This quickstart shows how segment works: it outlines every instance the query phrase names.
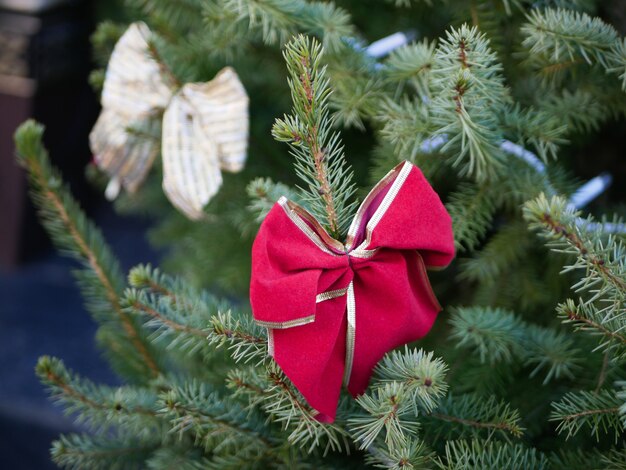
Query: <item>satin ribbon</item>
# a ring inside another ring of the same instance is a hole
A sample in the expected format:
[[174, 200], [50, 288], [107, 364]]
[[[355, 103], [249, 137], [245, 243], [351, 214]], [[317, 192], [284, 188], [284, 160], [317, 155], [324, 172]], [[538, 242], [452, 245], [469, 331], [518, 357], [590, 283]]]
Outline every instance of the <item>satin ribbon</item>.
[[162, 113], [161, 150], [163, 161], [163, 189], [172, 204], [192, 220], [204, 217], [203, 208], [217, 192], [222, 183], [221, 170], [234, 172], [242, 170], [246, 157], [248, 134], [248, 96], [235, 71], [228, 67], [221, 70], [212, 81], [204, 83], [187, 83], [178, 89], [151, 54], [149, 42], [152, 33], [144, 22], [132, 23], [116, 44], [107, 68], [101, 100], [103, 109], [90, 135], [90, 142], [96, 164], [112, 178], [106, 192], [108, 198], [115, 198], [122, 187], [132, 193], [138, 188], [147, 175], [159, 151], [159, 141], [142, 133], [154, 134], [160, 131], [157, 117]]
[[450, 218], [439, 198], [416, 167], [405, 161], [381, 180], [364, 200], [351, 225], [345, 244], [331, 238], [314, 217], [301, 207], [283, 197], [274, 206], [264, 221], [254, 242], [251, 288], [251, 302], [255, 321], [268, 329], [269, 352], [312, 407], [319, 411], [319, 420], [330, 421], [334, 419], [341, 383], [355, 396], [365, 391], [374, 364], [390, 349], [422, 337], [430, 329], [440, 307], [430, 287], [424, 266], [441, 267], [447, 265], [455, 255]]

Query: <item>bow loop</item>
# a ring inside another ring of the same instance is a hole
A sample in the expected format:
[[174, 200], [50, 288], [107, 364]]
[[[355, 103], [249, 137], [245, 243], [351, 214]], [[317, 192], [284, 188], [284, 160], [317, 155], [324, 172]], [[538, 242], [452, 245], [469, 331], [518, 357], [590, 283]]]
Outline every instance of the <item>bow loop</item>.
[[172, 95], [172, 90], [165, 82], [158, 64], [150, 55], [149, 40], [151, 33], [146, 24], [142, 22], [137, 22], [130, 25], [128, 29], [116, 44], [107, 67], [101, 100], [103, 107], [117, 111], [132, 120], [152, 113], [157, 109], [162, 109], [166, 107]]
[[[344, 288], [351, 280], [347, 257], [334, 252], [315, 231], [293, 208], [296, 205], [282, 198], [268, 213], [255, 239], [253, 247], [253, 258], [255, 262], [254, 278], [251, 287], [251, 298], [255, 320], [261, 325], [280, 329], [293, 327], [315, 321], [317, 294], [335, 288]], [[322, 278], [323, 272], [328, 274]]]
[[205, 136], [216, 143], [219, 163], [223, 170], [234, 172], [241, 171], [246, 157], [247, 138], [249, 130], [247, 115], [248, 111], [248, 97], [242, 84], [234, 70], [228, 66], [220, 71], [212, 81], [205, 83], [194, 83], [185, 85], [180, 93], [194, 106], [196, 116], [201, 124]]
[[[439, 197], [429, 184], [420, 170], [407, 162], [400, 164], [381, 180], [368, 195], [359, 209], [348, 234], [348, 243], [354, 250], [376, 250], [382, 248], [398, 250], [418, 250], [427, 266], [443, 267], [449, 264], [454, 256], [452, 226], [450, 217]], [[439, 236], [433, 237], [433, 232]]]

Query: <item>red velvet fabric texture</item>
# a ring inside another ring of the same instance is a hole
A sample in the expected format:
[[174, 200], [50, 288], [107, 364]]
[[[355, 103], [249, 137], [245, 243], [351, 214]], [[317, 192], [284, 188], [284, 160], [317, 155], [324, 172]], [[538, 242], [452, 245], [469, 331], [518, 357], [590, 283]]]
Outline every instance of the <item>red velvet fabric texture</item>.
[[[423, 337], [431, 328], [440, 307], [431, 289], [425, 267], [444, 267], [455, 257], [451, 219], [439, 198], [417, 167], [405, 161], [389, 173], [372, 191], [359, 210], [351, 231], [354, 241], [348, 248], [332, 241], [319, 224], [303, 209], [285, 200], [276, 203], [263, 222], [254, 243], [252, 253], [252, 272], [250, 296], [254, 318], [262, 324], [270, 322], [279, 328], [272, 328], [269, 336], [273, 343], [273, 357], [310, 405], [319, 412], [318, 419], [330, 422], [335, 418], [346, 360], [346, 294], [316, 304], [317, 294], [347, 287], [353, 281], [356, 316], [354, 358], [347, 390], [354, 396], [364, 393], [375, 364], [390, 350]], [[306, 318], [310, 322], [299, 326], [280, 325]]]

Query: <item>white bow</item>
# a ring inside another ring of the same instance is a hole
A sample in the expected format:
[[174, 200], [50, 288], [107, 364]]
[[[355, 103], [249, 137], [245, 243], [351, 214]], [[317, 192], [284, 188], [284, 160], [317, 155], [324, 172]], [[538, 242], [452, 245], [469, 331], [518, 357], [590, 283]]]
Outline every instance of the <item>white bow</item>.
[[249, 125], [248, 114], [248, 96], [235, 71], [229, 67], [222, 69], [212, 81], [186, 84], [176, 91], [167, 83], [159, 64], [150, 54], [149, 40], [151, 32], [145, 23], [132, 23], [115, 46], [106, 73], [101, 101], [103, 109], [90, 135], [90, 143], [97, 165], [112, 178], [107, 190], [107, 197], [116, 198], [120, 185], [130, 192], [134, 192], [145, 178], [159, 150], [156, 140], [138, 134], [136, 126], [147, 125], [163, 110], [161, 151], [163, 160], [163, 189], [172, 204], [193, 220], [204, 216], [203, 208], [216, 193], [222, 183], [221, 170], [235, 172], [242, 169], [246, 158]]

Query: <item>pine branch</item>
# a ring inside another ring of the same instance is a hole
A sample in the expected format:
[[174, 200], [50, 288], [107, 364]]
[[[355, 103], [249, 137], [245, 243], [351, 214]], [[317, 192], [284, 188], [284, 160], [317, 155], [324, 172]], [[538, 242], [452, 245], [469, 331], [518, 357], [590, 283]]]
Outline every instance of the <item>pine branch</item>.
[[[432, 423], [424, 423], [430, 440], [434, 441], [442, 437], [446, 439], [466, 437], [467, 433], [474, 434], [476, 438], [482, 432], [501, 434], [505, 438], [509, 436], [520, 438], [523, 434], [523, 429], [520, 424], [521, 419], [519, 411], [513, 408], [507, 403], [497, 400], [494, 395], [487, 398], [472, 394], [458, 396], [448, 396], [439, 404], [438, 408], [427, 416], [433, 418]], [[444, 426], [433, 421], [440, 421], [449, 424]]]
[[548, 240], [547, 245], [553, 250], [571, 255], [575, 260], [564, 267], [563, 272], [579, 270], [583, 273], [579, 281], [571, 288], [582, 294], [587, 294], [587, 298], [580, 300], [577, 306], [572, 300], [560, 305], [558, 309], [561, 316], [566, 322], [573, 322], [577, 330], [590, 330], [603, 336], [604, 341], [599, 348], [607, 349], [617, 345], [623, 351], [622, 331], [626, 324], [624, 318], [626, 295], [626, 259], [624, 244], [610, 233], [607, 237], [603, 232], [601, 224], [591, 231], [592, 219], [583, 220], [578, 218], [579, 213], [567, 204], [563, 198], [554, 197], [549, 201], [543, 194], [538, 198], [527, 203], [524, 208], [524, 216], [530, 223], [531, 228], [540, 230], [541, 235]]
[[144, 441], [138, 440], [130, 436], [117, 437], [99, 436], [91, 436], [83, 434], [61, 435], [59, 440], [53, 442], [51, 451], [52, 459], [58, 466], [70, 469], [101, 470], [117, 469], [121, 470], [134, 469], [141, 465], [158, 447], [159, 443], [153, 440]]
[[430, 97], [430, 74], [434, 65], [435, 43], [424, 40], [423, 41], [405, 46], [394, 50], [386, 61], [383, 73], [386, 80], [392, 83], [397, 83], [400, 88], [407, 84], [411, 85], [419, 97], [426, 98]]
[[250, 409], [261, 409], [270, 416], [273, 421], [281, 425], [283, 430], [289, 432], [285, 440], [297, 448], [301, 448], [310, 453], [315, 449], [324, 446], [324, 455], [330, 450], [340, 450], [348, 448], [345, 429], [336, 422], [332, 424], [322, 423], [316, 419], [318, 413], [310, 407], [284, 374], [274, 362], [269, 362], [262, 373], [258, 368], [235, 369], [231, 370], [227, 379], [227, 384], [234, 392], [235, 396], [245, 396], [248, 400]]
[[532, 238], [528, 235], [526, 225], [522, 222], [512, 221], [491, 237], [484, 247], [471, 258], [461, 259], [459, 279], [483, 283], [483, 285], [493, 285], [503, 274], [512, 269], [524, 259], [526, 258], [531, 247]]
[[452, 326], [451, 338], [455, 340], [458, 348], [470, 347], [476, 351], [481, 362], [493, 364], [500, 361], [510, 362], [513, 358], [521, 354], [524, 323], [514, 314], [501, 309], [471, 307], [469, 308], [458, 308], [454, 310], [450, 322]]
[[[400, 100], [395, 100], [388, 98], [380, 101], [376, 121], [383, 125], [379, 135], [394, 148], [394, 152], [399, 158], [414, 161], [419, 154], [424, 153], [424, 143], [438, 130], [432, 122], [431, 111], [429, 107], [418, 101], [407, 98]], [[427, 163], [425, 171], [429, 169]]]
[[291, 431], [286, 440], [294, 445], [304, 448], [310, 453], [317, 447], [325, 446], [324, 451], [347, 449], [346, 431], [336, 423], [330, 424], [323, 424], [316, 419], [317, 412], [308, 406], [308, 405], [274, 362], [267, 365], [267, 378], [268, 384], [264, 391], [262, 405], [263, 409], [267, 413], [286, 430]]
[[607, 433], [614, 432], [616, 444], [618, 439], [622, 435], [624, 430], [619, 413], [621, 402], [613, 390], [602, 390], [597, 393], [582, 391], [568, 393], [558, 402], [553, 402], [550, 420], [558, 422], [557, 432], [566, 433], [568, 438], [577, 434], [584, 428], [590, 428], [593, 435], [599, 440], [600, 432]]
[[[325, 48], [332, 52], [338, 51], [345, 47], [345, 38], [353, 36], [354, 32], [350, 17], [347, 11], [331, 3], [299, 0], [226, 0], [218, 1], [214, 0], [205, 7], [205, 20], [208, 26], [208, 33], [215, 29], [219, 32], [223, 31], [225, 25], [229, 25], [232, 33], [231, 41], [247, 42], [258, 37], [267, 44], [285, 43], [292, 35], [300, 31], [318, 36], [322, 41]], [[237, 28], [238, 24], [243, 24], [245, 28]]]
[[432, 84], [433, 94], [432, 109], [434, 121], [439, 127], [438, 134], [448, 134], [448, 140], [441, 149], [452, 154], [451, 159], [453, 167], [459, 168], [460, 175], [467, 175], [482, 183], [493, 177], [502, 166], [502, 156], [498, 147], [503, 137], [495, 118], [500, 108], [510, 100], [500, 73], [502, 69], [485, 36], [479, 33], [477, 29], [464, 25], [457, 30], [450, 30], [435, 52], [435, 64], [432, 71]]
[[511, 363], [518, 360], [527, 366], [535, 366], [529, 376], [534, 376], [544, 369], [547, 369], [544, 381], [546, 383], [553, 379], [565, 377], [574, 378], [574, 373], [579, 367], [579, 351], [574, 346], [574, 340], [563, 333], [556, 332], [551, 329], [539, 327], [525, 322], [513, 313], [504, 310], [481, 307], [456, 308], [451, 319], [452, 329], [451, 337], [458, 341], [456, 347], [469, 347], [477, 353], [482, 363], [495, 364], [499, 362]]
[[[502, 117], [502, 121], [506, 137], [524, 147], [532, 146], [542, 160], [556, 159], [559, 147], [568, 142], [564, 137], [565, 133], [568, 129], [567, 125], [563, 124], [563, 115], [555, 112], [549, 113], [542, 106], [542, 111], [531, 108], [522, 109], [518, 104], [511, 107], [507, 107]], [[581, 113], [575, 113], [576, 117]]]
[[42, 382], [47, 385], [54, 400], [64, 406], [66, 414], [76, 415], [78, 422], [87, 424], [92, 428], [100, 433], [115, 427], [121, 427], [127, 432], [137, 437], [144, 438], [163, 434], [162, 424], [158, 419], [156, 413], [156, 396], [149, 390], [130, 387], [111, 387], [99, 386], [68, 371], [60, 360], [44, 356], [39, 359], [36, 369], [37, 374]]
[[283, 196], [296, 203], [301, 204], [300, 195], [290, 187], [282, 183], [276, 183], [268, 178], [258, 178], [251, 181], [246, 188], [251, 201], [248, 207], [249, 212], [253, 215], [256, 222], [260, 223], [271, 209], [279, 198]]
[[480, 242], [485, 236], [491, 225], [492, 219], [496, 209], [495, 199], [492, 194], [495, 189], [489, 184], [478, 185], [465, 183], [458, 186], [455, 192], [451, 194], [446, 207], [452, 219], [455, 242], [455, 247], [459, 250], [471, 251], [475, 250]]
[[[352, 437], [361, 449], [367, 449], [375, 459], [385, 455], [392, 456], [392, 462], [400, 455], [412, 454], [416, 450], [413, 446], [419, 423], [415, 418], [422, 412], [432, 412], [447, 389], [444, 377], [447, 367], [439, 358], [433, 358], [433, 353], [426, 353], [422, 350], [410, 350], [406, 347], [404, 352], [394, 351], [386, 355], [376, 368], [375, 377], [371, 390], [356, 399], [362, 410], [349, 417], [348, 426]], [[425, 456], [418, 453], [418, 460]]]
[[170, 423], [172, 433], [177, 434], [181, 440], [187, 432], [192, 431], [196, 443], [201, 443], [206, 451], [229, 454], [235, 452], [250, 456], [263, 454], [269, 451], [274, 444], [262, 417], [250, 410], [246, 411], [236, 403], [216, 394], [204, 384], [193, 381], [181, 386], [175, 386], [161, 396], [162, 408], [161, 413], [165, 414]]
[[[573, 91], [563, 90], [558, 93], [550, 93], [546, 97], [539, 105], [540, 109], [548, 113], [565, 125], [569, 134], [596, 131], [610, 116], [606, 107], [599, 99], [597, 95], [586, 90], [577, 89]], [[582, 108], [586, 111], [583, 113], [579, 112]]]
[[590, 305], [583, 301], [576, 303], [573, 299], [569, 299], [557, 306], [557, 313], [564, 323], [571, 323], [575, 331], [586, 331], [603, 337], [599, 348], [606, 352], [616, 350], [617, 353], [623, 354], [626, 350], [626, 335], [621, 332], [623, 328], [624, 324], [620, 317], [614, 318], [607, 318], [604, 312], [599, 310], [595, 305]]
[[154, 331], [156, 337], [172, 336], [165, 341], [171, 348], [175, 345], [191, 354], [199, 350], [206, 361], [212, 359], [215, 349], [225, 346], [235, 361], [255, 361], [262, 362], [266, 360], [267, 340], [261, 328], [257, 326], [248, 318], [236, 318], [227, 305], [205, 292], [195, 292], [181, 281], [174, 279], [148, 267], [139, 266], [131, 271], [129, 278], [131, 285], [142, 286], [143, 290], [127, 289], [123, 302], [124, 308], [130, 313], [148, 317], [146, 327]]
[[542, 10], [533, 10], [528, 17], [528, 23], [522, 27], [521, 31], [526, 36], [522, 44], [529, 49], [531, 56], [544, 58], [551, 63], [560, 63], [564, 60], [574, 61], [581, 59], [588, 64], [599, 63], [605, 67], [607, 66], [607, 54], [615, 44], [618, 37], [615, 29], [598, 18], [592, 18], [588, 14], [560, 9], [548, 9]]
[[352, 436], [361, 449], [368, 449], [376, 440], [384, 430], [384, 442], [389, 452], [394, 452], [407, 445], [409, 436], [415, 436], [418, 428], [418, 421], [409, 421], [413, 404], [409, 397], [405, 386], [398, 382], [390, 382], [376, 388], [372, 393], [359, 396], [356, 400], [365, 412], [360, 415], [352, 416], [348, 422], [349, 428]]
[[424, 469], [431, 468], [432, 461], [434, 458], [434, 454], [420, 439], [407, 438], [406, 444], [398, 449], [391, 450], [381, 449], [371, 446], [368, 449], [368, 454], [366, 461], [376, 467], [391, 470], [399, 470]]
[[536, 325], [527, 325], [526, 330], [526, 339], [524, 343], [524, 353], [522, 357], [526, 366], [534, 366], [529, 377], [533, 377], [546, 368], [543, 384], [547, 384], [550, 380], [566, 378], [574, 379], [577, 371], [581, 369], [582, 355], [580, 349], [576, 348], [576, 343], [571, 335], [548, 328], [540, 327]]
[[445, 446], [445, 458], [436, 461], [438, 468], [445, 470], [471, 470], [479, 468], [487, 468], [503, 470], [515, 470], [523, 468], [542, 470], [548, 470], [548, 459], [534, 448], [527, 448], [520, 444], [513, 445], [499, 442], [475, 440], [467, 441], [459, 440], [457, 441], [448, 441]]
[[[120, 297], [123, 286], [123, 278], [117, 261], [106, 244], [102, 235], [92, 222], [88, 220], [67, 188], [63, 187], [61, 179], [57, 172], [50, 166], [47, 153], [42, 144], [43, 127], [33, 121], [27, 121], [16, 131], [15, 140], [18, 153], [18, 162], [27, 170], [34, 200], [38, 207], [42, 223], [59, 249], [82, 264], [84, 269], [77, 274], [88, 307], [94, 317], [101, 325], [107, 340], [112, 341], [108, 348], [108, 353], [118, 371], [123, 372], [121, 365], [131, 366], [135, 373], [125, 374], [130, 381], [146, 380], [159, 374], [159, 367], [138, 327], [120, 306]], [[130, 343], [134, 352], [129, 348], [124, 346], [124, 342]], [[117, 357], [127, 354], [131, 357]]]
[[398, 383], [404, 386], [407, 398], [411, 401], [415, 415], [419, 409], [428, 412], [435, 408], [438, 402], [445, 394], [448, 387], [444, 377], [447, 372], [447, 365], [439, 358], [434, 358], [433, 352], [426, 352], [421, 349], [410, 349], [406, 346], [404, 351], [396, 350], [386, 354], [376, 367], [375, 372], [375, 381], [372, 385], [372, 389], [392, 383]]
[[328, 111], [329, 81], [325, 76], [326, 67], [321, 67], [322, 49], [318, 42], [300, 35], [286, 46], [284, 54], [290, 76], [289, 83], [294, 106], [292, 115], [276, 120], [271, 133], [276, 140], [288, 143], [296, 160], [295, 164], [296, 172], [305, 184], [302, 197], [308, 204], [313, 214], [324, 224], [332, 237], [339, 238], [346, 232], [356, 202], [349, 202], [355, 191], [352, 172], [346, 162], [339, 134], [332, 131], [332, 120]]

